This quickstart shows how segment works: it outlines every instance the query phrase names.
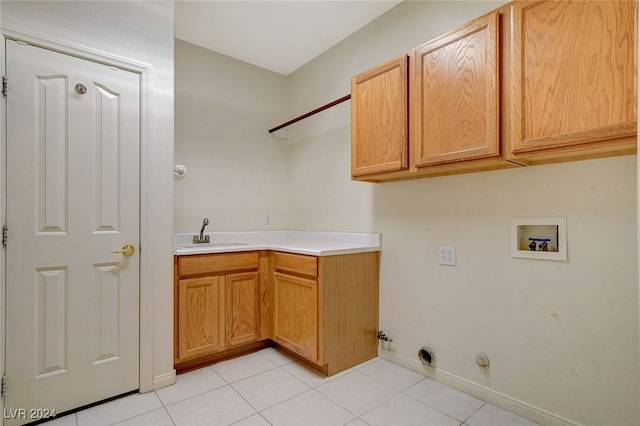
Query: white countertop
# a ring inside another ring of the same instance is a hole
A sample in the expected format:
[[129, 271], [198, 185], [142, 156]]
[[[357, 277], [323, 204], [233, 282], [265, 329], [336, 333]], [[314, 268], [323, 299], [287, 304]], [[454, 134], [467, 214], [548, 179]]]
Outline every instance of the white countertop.
[[346, 254], [377, 251], [381, 251], [381, 235], [374, 233], [348, 233], [297, 231], [246, 231], [242, 232], [220, 232], [204, 233], [210, 237], [210, 244], [192, 244], [194, 233], [174, 233], [174, 251], [176, 255], [184, 255], [265, 250], [270, 250], [319, 256]]

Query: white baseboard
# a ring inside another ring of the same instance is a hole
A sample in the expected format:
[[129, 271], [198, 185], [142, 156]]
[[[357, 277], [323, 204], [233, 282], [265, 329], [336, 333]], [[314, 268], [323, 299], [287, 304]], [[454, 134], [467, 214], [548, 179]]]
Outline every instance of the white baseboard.
[[455, 375], [445, 370], [425, 366], [417, 360], [379, 347], [378, 352], [379, 357], [402, 366], [430, 378], [473, 396], [481, 400], [546, 426], [583, 426], [583, 425], [522, 401], [488, 388]]
[[175, 369], [170, 372], [153, 377], [153, 390], [157, 390], [162, 388], [168, 386], [172, 385], [176, 383], [176, 371]]

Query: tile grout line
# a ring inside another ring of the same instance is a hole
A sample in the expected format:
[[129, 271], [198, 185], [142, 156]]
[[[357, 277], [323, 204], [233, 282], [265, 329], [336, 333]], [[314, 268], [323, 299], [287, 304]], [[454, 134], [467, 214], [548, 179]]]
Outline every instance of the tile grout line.
[[[435, 407], [416, 398], [411, 395], [407, 394], [403, 392], [401, 392], [401, 393], [417, 402], [422, 404], [428, 407], [457, 421], [461, 422], [461, 424], [462, 424], [471, 417], [471, 416], [462, 421], [457, 418], [452, 416], [451, 414], [441, 410], [441, 409]], [[476, 412], [486, 404], [484, 401], [482, 406], [472, 413], [472, 415]], [[427, 378], [427, 380], [433, 380], [428, 378]]]
[[[262, 410], [259, 410], [248, 401], [241, 395], [237, 389], [233, 388], [237, 393], [259, 413], [266, 410], [297, 397], [309, 391], [314, 390], [312, 387], [305, 383], [294, 375], [290, 373], [280, 366], [276, 367], [286, 374], [292, 377], [299, 382], [308, 387], [304, 392], [294, 395], [284, 400], [270, 406], [266, 407]], [[268, 370], [260, 374], [275, 370], [276, 369], [271, 369], [273, 370]], [[241, 381], [239, 379], [236, 383]], [[252, 377], [259, 376], [257, 375]]]
[[371, 411], [388, 402], [392, 399], [398, 396], [401, 392], [398, 391], [388, 386], [376, 379], [360, 371], [356, 368], [352, 368], [350, 372], [356, 372], [368, 378], [377, 382], [382, 386], [392, 390], [397, 393], [391, 397], [387, 399], [383, 402], [368, 410], [361, 414], [357, 414], [345, 407], [339, 402], [321, 392], [320, 393], [333, 402], [347, 411], [351, 413], [359, 419], [363, 415]]
[[237, 424], [247, 419], [256, 415], [258, 415], [266, 422], [270, 425], [273, 426], [273, 424], [266, 419], [261, 413], [262, 412], [257, 412], [238, 420], [233, 422], [233, 423], [226, 425], [228, 426], [232, 426]]
[[154, 390], [153, 392], [155, 393], [157, 397], [160, 401], [165, 412], [174, 426], [177, 426], [176, 423], [170, 413], [167, 408], [167, 405], [172, 405], [170, 404], [165, 404], [164, 402], [158, 393], [158, 390]]
[[477, 413], [484, 407], [488, 404], [487, 403], [486, 401], [483, 401], [483, 404], [476, 410], [463, 421], [462, 424], [466, 424], [467, 421]]
[[[157, 390], [155, 391], [163, 406], [165, 408], [188, 400], [205, 394], [219, 389], [225, 386], [230, 386], [231, 384], [227, 382], [217, 372], [213, 371], [220, 379], [224, 381], [224, 384], [198, 393], [190, 396], [183, 399], [177, 400], [168, 404], [165, 404], [161, 397], [157, 394]], [[207, 368], [206, 366], [202, 369]], [[189, 374], [190, 373], [184, 373]], [[196, 371], [198, 370], [193, 370]]]
[[[218, 383], [216, 387], [202, 391], [183, 399], [166, 404], [160, 396], [159, 390], [152, 391], [161, 405], [110, 424], [119, 425], [150, 414], [162, 408], [173, 426], [178, 425], [181, 419], [173, 417], [167, 408], [172, 406], [223, 388], [227, 386], [249, 406], [254, 412], [240, 419], [235, 420], [227, 425], [234, 425], [257, 415], [267, 424], [273, 426], [272, 422], [265, 417], [264, 412], [313, 391], [318, 396], [325, 399], [352, 416], [343, 426], [355, 421], [359, 421], [367, 425], [371, 425], [363, 417], [389, 403], [400, 395], [407, 397], [423, 406], [427, 407], [457, 422], [458, 426], [468, 426], [466, 422], [490, 404], [485, 401], [477, 400], [483, 403], [462, 421], [448, 413], [408, 393], [408, 391], [421, 383], [434, 380], [423, 376], [416, 382], [405, 387], [406, 383], [419, 378], [392, 377], [394, 371], [379, 367], [366, 370], [364, 368], [378, 361], [373, 359], [364, 364], [349, 369], [330, 377], [322, 377], [318, 375], [319, 380], [315, 380], [311, 375], [303, 374], [298, 368], [306, 369], [315, 373], [315, 371], [307, 369], [305, 365], [291, 358], [278, 355], [272, 356], [273, 360], [268, 357], [260, 351], [256, 351], [261, 356], [253, 358], [258, 361], [258, 366], [265, 367], [264, 363], [259, 361], [266, 361], [266, 369], [234, 381], [228, 380], [215, 370], [214, 365], [205, 366], [216, 376], [216, 380], [208, 381], [214, 377], [205, 376], [195, 381], [196, 385], [193, 389], [197, 391], [200, 384]], [[362, 375], [353, 377], [366, 377], [378, 386], [391, 390], [394, 394], [373, 406], [361, 414], [356, 413], [346, 407], [330, 392], [325, 393], [319, 390], [340, 378], [350, 376], [354, 371]], [[306, 389], [285, 399], [260, 410], [244, 397], [234, 385], [270, 372], [274, 372], [278, 369], [278, 373], [294, 379], [295, 383], [302, 384]], [[73, 412], [73, 424], [80, 426], [82, 422], [78, 412]], [[233, 370], [235, 366], [231, 366], [230, 372], [242, 372], [242, 368]], [[457, 412], [456, 408], [463, 408], [455, 406], [451, 411]], [[173, 394], [181, 396], [183, 392], [178, 392]], [[187, 384], [185, 389], [189, 389], [190, 384]], [[391, 387], [387, 382], [397, 386]], [[372, 419], [377, 416], [370, 415]]]
[[[232, 385], [232, 384], [242, 380], [257, 376], [258, 375], [268, 371], [274, 370], [275, 369], [280, 367], [274, 363], [263, 356], [261, 354], [262, 358], [266, 359], [269, 363], [273, 364], [273, 367], [267, 369], [251, 375], [249, 376], [243, 377], [240, 379], [231, 382], [226, 379], [217, 371], [216, 371], [214, 367], [219, 364], [214, 364], [206, 367], [213, 369], [213, 371], [221, 377], [227, 384]], [[230, 361], [241, 358], [242, 357], [239, 357], [224, 361], [222, 362]], [[258, 354], [258, 352], [255, 352], [251, 354]]]

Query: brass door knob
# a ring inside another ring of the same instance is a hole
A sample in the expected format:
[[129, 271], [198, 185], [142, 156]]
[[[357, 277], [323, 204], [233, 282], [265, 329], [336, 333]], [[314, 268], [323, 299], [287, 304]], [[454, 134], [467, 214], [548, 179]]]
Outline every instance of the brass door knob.
[[131, 244], [126, 244], [119, 250], [115, 250], [110, 253], [115, 254], [119, 253], [125, 256], [132, 256], [135, 251], [135, 247]]

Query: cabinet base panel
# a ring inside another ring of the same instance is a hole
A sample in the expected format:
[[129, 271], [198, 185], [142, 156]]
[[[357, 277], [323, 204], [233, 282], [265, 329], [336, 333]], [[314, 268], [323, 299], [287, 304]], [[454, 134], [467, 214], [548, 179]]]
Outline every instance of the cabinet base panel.
[[308, 367], [328, 377], [328, 370], [327, 365], [321, 366], [303, 357], [297, 353], [278, 343], [274, 341], [269, 341], [271, 342], [271, 346], [286, 353], [291, 357], [302, 363]]
[[[264, 341], [255, 342], [217, 353], [177, 362], [173, 365], [177, 374], [181, 374], [185, 373], [226, 360], [249, 354], [269, 347], [273, 347], [286, 353], [293, 358], [310, 368], [326, 376], [333, 375], [352, 367], [348, 367], [338, 371], [331, 371], [328, 365], [321, 366], [312, 362], [287, 348], [271, 340], [262, 340]], [[365, 362], [376, 357], [373, 356], [363, 361]]]
[[173, 365], [178, 375], [209, 365], [225, 360], [230, 359], [258, 351], [266, 348], [272, 346], [272, 342], [268, 340], [261, 341], [250, 343], [230, 349], [212, 354], [202, 356], [177, 362]]

